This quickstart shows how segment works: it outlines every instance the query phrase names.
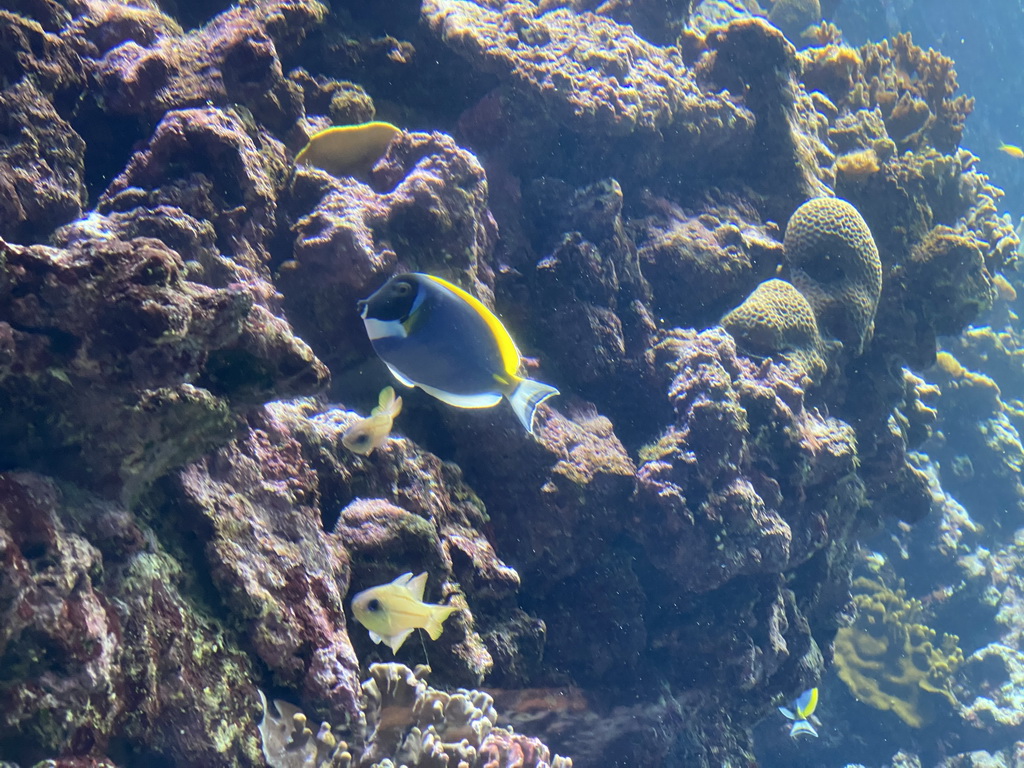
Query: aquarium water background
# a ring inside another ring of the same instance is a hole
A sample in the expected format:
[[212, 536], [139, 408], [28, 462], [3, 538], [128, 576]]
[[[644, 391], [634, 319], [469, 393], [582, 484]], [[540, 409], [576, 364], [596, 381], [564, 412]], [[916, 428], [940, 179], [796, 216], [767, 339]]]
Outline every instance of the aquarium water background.
[[[0, 0], [0, 768], [398, 768], [1021, 768], [1024, 764], [1024, 355], [1018, 266], [1024, 222], [1024, 3], [1004, 0]], [[370, 298], [418, 273], [392, 304]]]

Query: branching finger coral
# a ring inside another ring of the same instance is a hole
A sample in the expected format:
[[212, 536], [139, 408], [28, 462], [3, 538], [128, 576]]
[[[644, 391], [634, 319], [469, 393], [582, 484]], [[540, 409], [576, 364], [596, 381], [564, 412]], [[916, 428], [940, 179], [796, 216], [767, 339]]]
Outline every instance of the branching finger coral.
[[351, 743], [339, 740], [328, 723], [323, 723], [316, 735], [306, 726], [307, 718], [297, 707], [277, 700], [269, 707], [266, 698], [260, 693], [265, 713], [260, 726], [264, 753], [271, 768], [350, 768], [393, 768], [398, 765], [413, 768], [572, 768], [572, 760], [556, 755], [552, 757], [547, 747], [533, 738], [514, 733], [511, 728], [495, 728], [498, 717], [490, 695], [481, 691], [460, 689], [451, 694], [431, 687], [424, 680], [430, 669], [421, 665], [414, 670], [400, 664], [374, 664], [369, 667], [370, 679], [362, 683], [363, 703], [358, 721], [347, 728], [355, 735]]
[[958, 86], [953, 60], [931, 49], [926, 51], [913, 44], [910, 33], [877, 43], [868, 43], [860, 49], [861, 75], [850, 97], [851, 105], [861, 108], [880, 107], [889, 133], [902, 150], [932, 146], [943, 152], [953, 152], [959, 144], [966, 119], [973, 109], [973, 100], [963, 95], [955, 96]]

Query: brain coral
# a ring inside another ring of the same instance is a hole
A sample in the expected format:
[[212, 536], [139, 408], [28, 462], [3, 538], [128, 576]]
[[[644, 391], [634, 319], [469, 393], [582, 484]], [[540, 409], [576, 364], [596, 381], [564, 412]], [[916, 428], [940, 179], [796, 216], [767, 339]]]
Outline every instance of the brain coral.
[[819, 22], [823, 16], [819, 0], [776, 0], [768, 16], [770, 22], [784, 33], [789, 40], [795, 43], [800, 41], [805, 30]]
[[814, 313], [806, 298], [791, 283], [778, 279], [771, 279], [760, 284], [743, 303], [727, 314], [720, 323], [736, 340], [741, 350], [758, 354], [771, 355], [778, 354], [785, 362], [797, 364], [811, 380], [819, 380], [827, 368], [822, 356], [822, 343]]
[[858, 211], [845, 200], [823, 197], [808, 200], [794, 212], [788, 223], [784, 238], [784, 250], [792, 281], [811, 304], [822, 331], [837, 338], [855, 355], [859, 355], [873, 332], [874, 319], [882, 286], [882, 271], [880, 257], [870, 230]]
[[950, 690], [951, 678], [964, 661], [956, 636], [943, 634], [941, 644], [936, 645], [937, 632], [922, 623], [922, 606], [919, 601], [908, 598], [901, 584], [894, 591], [880, 582], [861, 577], [853, 583], [854, 600], [858, 613], [856, 623], [839, 631], [835, 639], [834, 652], [839, 675], [859, 700], [881, 710], [891, 710], [910, 726], [919, 727], [933, 720], [943, 699], [953, 706], [957, 703]]

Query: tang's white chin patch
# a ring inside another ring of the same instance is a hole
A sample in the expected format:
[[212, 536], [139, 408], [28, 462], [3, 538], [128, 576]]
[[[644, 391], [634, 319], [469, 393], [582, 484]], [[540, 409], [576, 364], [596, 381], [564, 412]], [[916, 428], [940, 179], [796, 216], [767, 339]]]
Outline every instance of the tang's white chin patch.
[[364, 318], [364, 323], [368, 336], [371, 341], [384, 338], [404, 338], [407, 336], [405, 329], [399, 321], [384, 321], [372, 318]]

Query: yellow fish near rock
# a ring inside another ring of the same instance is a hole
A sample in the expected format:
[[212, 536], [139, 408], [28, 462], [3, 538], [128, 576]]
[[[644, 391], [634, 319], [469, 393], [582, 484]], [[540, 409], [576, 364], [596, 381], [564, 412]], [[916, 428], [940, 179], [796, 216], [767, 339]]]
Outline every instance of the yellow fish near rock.
[[384, 642], [395, 654], [415, 629], [425, 629], [432, 640], [437, 640], [443, 632], [442, 624], [449, 615], [457, 610], [455, 606], [432, 604], [422, 602], [428, 574], [424, 572], [413, 578], [411, 572], [399, 576], [391, 583], [370, 588], [359, 593], [352, 599], [352, 609], [356, 619], [368, 630], [371, 638], [376, 643]]
[[343, 435], [342, 442], [347, 449], [360, 455], [369, 455], [386, 441], [390, 434], [394, 420], [402, 410], [402, 397], [395, 397], [395, 390], [389, 386], [380, 391], [377, 407], [373, 408], [369, 416], [360, 420], [347, 429]]
[[1024, 159], [1024, 150], [1020, 146], [1002, 143], [997, 149], [1015, 159]]
[[370, 122], [356, 125], [334, 126], [315, 133], [306, 145], [298, 154], [295, 161], [297, 166], [314, 166], [338, 177], [350, 176], [368, 172], [384, 154], [391, 142], [402, 130], [387, 122]]

